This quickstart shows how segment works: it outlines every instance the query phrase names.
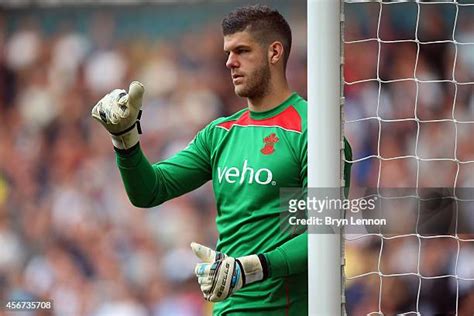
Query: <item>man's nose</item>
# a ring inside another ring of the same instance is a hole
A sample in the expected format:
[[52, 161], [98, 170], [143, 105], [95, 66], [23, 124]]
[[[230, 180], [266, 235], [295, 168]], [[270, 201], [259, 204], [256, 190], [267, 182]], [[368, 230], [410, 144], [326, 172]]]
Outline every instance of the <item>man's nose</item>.
[[236, 68], [239, 66], [238, 60], [236, 55], [231, 52], [228, 56], [226, 63], [226, 67], [229, 69]]

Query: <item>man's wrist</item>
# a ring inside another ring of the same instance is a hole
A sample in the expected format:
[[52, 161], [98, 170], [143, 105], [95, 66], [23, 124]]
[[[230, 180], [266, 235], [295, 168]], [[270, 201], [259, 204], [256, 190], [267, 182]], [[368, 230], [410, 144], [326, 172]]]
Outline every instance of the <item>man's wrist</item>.
[[262, 281], [263, 280], [267, 279], [270, 275], [270, 271], [266, 256], [263, 254], [259, 254], [257, 255], [260, 261], [262, 266], [263, 277]]
[[244, 286], [248, 284], [263, 280], [267, 278], [269, 274], [268, 265], [265, 257], [262, 253], [257, 255], [253, 255], [241, 257], [236, 259], [237, 262], [242, 270], [243, 282]]
[[269, 273], [273, 277], [280, 277], [289, 275], [290, 270], [289, 270], [287, 257], [283, 251], [279, 247], [273, 250], [265, 253], [265, 256], [267, 260], [268, 267]]
[[123, 157], [126, 158], [132, 156], [139, 150], [140, 144], [139, 142], [132, 147], [128, 149], [120, 149], [114, 146], [114, 149], [116, 153], [117, 153], [119, 157]]
[[119, 135], [111, 134], [112, 143], [115, 148], [121, 150], [128, 150], [132, 148], [138, 144], [139, 140], [139, 130], [138, 132], [137, 124], [134, 124], [133, 128], [126, 132]]

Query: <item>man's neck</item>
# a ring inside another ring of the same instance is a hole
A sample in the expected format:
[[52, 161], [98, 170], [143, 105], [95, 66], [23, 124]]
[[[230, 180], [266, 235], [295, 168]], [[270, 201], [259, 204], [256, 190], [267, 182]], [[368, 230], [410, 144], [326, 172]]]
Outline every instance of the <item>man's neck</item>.
[[248, 107], [250, 111], [257, 112], [263, 112], [268, 111], [276, 107], [281, 104], [288, 99], [292, 92], [287, 85], [277, 88], [271, 87], [266, 95], [259, 98], [248, 98]]

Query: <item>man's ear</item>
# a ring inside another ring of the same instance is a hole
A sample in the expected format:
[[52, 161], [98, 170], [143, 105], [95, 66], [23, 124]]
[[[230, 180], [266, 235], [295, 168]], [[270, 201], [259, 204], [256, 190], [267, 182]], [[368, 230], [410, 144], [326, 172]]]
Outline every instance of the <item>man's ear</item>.
[[268, 48], [268, 55], [269, 63], [273, 65], [275, 65], [281, 60], [283, 60], [283, 56], [284, 50], [283, 44], [279, 41], [275, 41], [269, 45]]

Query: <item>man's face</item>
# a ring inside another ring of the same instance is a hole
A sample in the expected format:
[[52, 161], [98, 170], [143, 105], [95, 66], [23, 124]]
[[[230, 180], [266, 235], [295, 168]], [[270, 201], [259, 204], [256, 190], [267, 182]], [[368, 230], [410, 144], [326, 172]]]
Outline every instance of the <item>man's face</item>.
[[235, 92], [239, 97], [254, 98], [265, 96], [268, 91], [271, 76], [269, 63], [267, 59], [267, 52], [264, 47], [257, 42], [249, 32], [244, 31], [224, 36], [224, 50], [228, 55], [226, 67], [230, 69]]

